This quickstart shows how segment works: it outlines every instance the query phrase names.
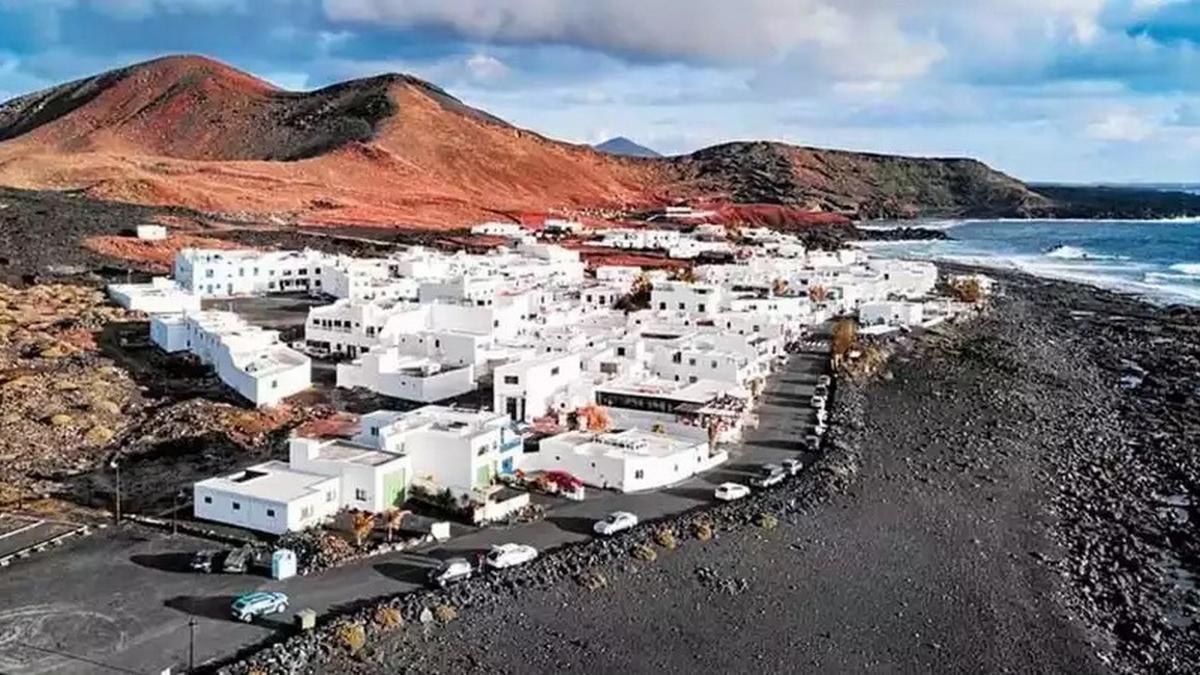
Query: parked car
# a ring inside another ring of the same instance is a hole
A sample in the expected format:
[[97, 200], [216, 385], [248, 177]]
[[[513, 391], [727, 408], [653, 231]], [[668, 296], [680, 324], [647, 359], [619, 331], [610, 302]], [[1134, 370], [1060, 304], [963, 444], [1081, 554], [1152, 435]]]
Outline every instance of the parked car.
[[289, 600], [286, 594], [279, 592], [260, 592], [249, 592], [236, 598], [232, 604], [232, 614], [235, 619], [248, 623], [253, 621], [256, 617], [286, 612]]
[[240, 574], [246, 572], [251, 552], [248, 548], [232, 549], [226, 554], [222, 564], [222, 571], [229, 574]]
[[828, 394], [828, 387], [824, 385], [818, 384], [814, 391], [814, 396], [819, 396], [823, 398], [827, 398]]
[[745, 497], [750, 494], [750, 490], [747, 486], [736, 483], [729, 482], [721, 484], [717, 487], [714, 493], [714, 497], [718, 500], [725, 501], [734, 501]]
[[810, 398], [810, 406], [819, 410], [825, 410], [827, 403], [827, 398], [815, 395]]
[[216, 562], [221, 552], [214, 550], [202, 550], [193, 554], [190, 563], [190, 568], [194, 571], [205, 573], [213, 573]]
[[825, 422], [818, 421], [818, 423], [814, 425], [813, 429], [813, 433], [819, 437], [824, 435], [827, 429]]
[[758, 475], [751, 479], [751, 483], [754, 487], [761, 488], [767, 488], [777, 485], [782, 482], [787, 475], [783, 467], [773, 464], [766, 464], [761, 467]]
[[793, 476], [798, 474], [802, 470], [804, 466], [801, 460], [793, 458], [783, 459], [781, 463], [782, 467], [787, 474]]
[[832, 381], [830, 375], [822, 375], [818, 377], [818, 384], [826, 388], [830, 386]]
[[485, 564], [494, 569], [503, 569], [527, 563], [535, 559], [538, 555], [537, 550], [531, 546], [514, 543], [507, 543], [501, 545], [493, 546], [492, 550], [485, 556]]
[[429, 580], [431, 584], [443, 588], [452, 583], [468, 579], [472, 576], [474, 569], [470, 562], [464, 558], [451, 558], [444, 561], [436, 568], [429, 573]]
[[638, 519], [636, 515], [628, 512], [619, 511], [609, 514], [606, 518], [595, 523], [593, 529], [595, 533], [602, 535], [609, 536], [634, 527], [638, 524]]
[[806, 438], [805, 444], [808, 450], [813, 451], [819, 450], [821, 440], [820, 436], [814, 433], [815, 434], [809, 434]]

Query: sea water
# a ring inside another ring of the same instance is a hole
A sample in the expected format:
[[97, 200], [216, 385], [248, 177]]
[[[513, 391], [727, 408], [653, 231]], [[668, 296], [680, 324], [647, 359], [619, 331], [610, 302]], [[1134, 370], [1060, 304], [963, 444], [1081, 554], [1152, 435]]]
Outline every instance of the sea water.
[[1021, 270], [1035, 275], [1083, 283], [1136, 295], [1160, 304], [1177, 303], [1200, 305], [1200, 219], [1159, 221], [1060, 221], [1026, 220], [952, 221], [869, 224], [866, 229], [902, 226], [917, 226], [944, 230], [951, 240], [936, 241], [864, 242], [863, 246], [873, 255], [948, 261]]

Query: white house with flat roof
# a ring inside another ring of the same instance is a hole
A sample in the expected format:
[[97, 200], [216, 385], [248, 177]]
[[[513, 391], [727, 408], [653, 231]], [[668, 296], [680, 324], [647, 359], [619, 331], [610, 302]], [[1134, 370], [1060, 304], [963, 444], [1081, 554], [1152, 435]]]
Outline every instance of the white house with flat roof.
[[406, 454], [388, 452], [373, 446], [337, 439], [327, 440], [296, 437], [289, 440], [289, 466], [292, 470], [338, 478], [342, 504], [345, 507], [378, 513], [401, 506], [407, 498], [408, 485], [412, 474], [410, 458]]
[[498, 473], [511, 473], [519, 468], [523, 441], [512, 429], [506, 416], [488, 412], [429, 405], [410, 412], [378, 411], [362, 416], [360, 433], [353, 440], [358, 443], [373, 446], [394, 454], [402, 454], [409, 458], [413, 481], [434, 490], [448, 489], [458, 497], [464, 496], [481, 498]]
[[272, 534], [281, 534], [317, 525], [336, 514], [342, 507], [339, 477], [293, 470], [285, 462], [271, 461], [226, 475], [197, 482], [193, 485], [194, 513], [196, 518], [227, 524]]
[[628, 492], [657, 489], [677, 483], [699, 472], [713, 468], [729, 458], [724, 451], [710, 452], [707, 442], [636, 429], [628, 429], [617, 433], [596, 433], [585, 431], [571, 431], [540, 440], [538, 451], [526, 454], [526, 466], [531, 469], [566, 471], [591, 486]]
[[296, 251], [262, 251], [245, 249], [235, 250], [184, 248], [175, 255], [172, 277], [179, 286], [192, 293], [207, 297], [223, 297], [294, 292], [320, 292], [322, 267], [326, 264], [326, 257], [318, 251], [307, 249]]
[[152, 224], [143, 224], [136, 226], [135, 232], [137, 239], [154, 241], [157, 240], [164, 240], [168, 237], [168, 232], [166, 227], [162, 225]]
[[234, 313], [221, 311], [204, 311], [190, 314], [152, 316], [150, 330], [152, 342], [169, 353], [188, 351], [194, 354], [204, 363], [212, 366], [221, 380], [258, 407], [272, 405], [311, 386], [311, 363], [310, 358], [280, 343], [278, 332], [247, 324]]
[[170, 279], [163, 277], [157, 277], [146, 283], [111, 284], [106, 287], [110, 297], [117, 305], [133, 311], [139, 311], [149, 314], [170, 314], [190, 312], [197, 312], [201, 310], [201, 297], [179, 287]]
[[493, 380], [493, 409], [516, 421], [529, 421], [554, 412], [568, 412], [590, 401], [590, 384], [582, 375], [581, 354], [572, 352], [568, 353], [552, 353], [496, 367]]

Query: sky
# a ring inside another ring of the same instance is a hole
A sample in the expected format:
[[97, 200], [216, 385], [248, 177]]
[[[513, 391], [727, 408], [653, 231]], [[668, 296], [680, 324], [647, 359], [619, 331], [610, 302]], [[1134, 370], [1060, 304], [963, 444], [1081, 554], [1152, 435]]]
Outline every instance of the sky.
[[384, 72], [405, 72], [433, 81], [468, 103], [545, 135], [586, 144], [621, 134], [670, 155], [730, 140], [769, 139], [804, 145], [932, 156], [972, 156], [1028, 181], [1200, 182], [1200, 0], [0, 0], [0, 100], [163, 54], [197, 53], [216, 58], [290, 89], [305, 90]]

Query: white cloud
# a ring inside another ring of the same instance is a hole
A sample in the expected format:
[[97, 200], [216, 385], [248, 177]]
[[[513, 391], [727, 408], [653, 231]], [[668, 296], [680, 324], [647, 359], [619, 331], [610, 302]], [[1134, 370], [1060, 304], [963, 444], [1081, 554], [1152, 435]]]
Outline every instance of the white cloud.
[[1126, 110], [1109, 111], [1104, 116], [1088, 125], [1085, 130], [1087, 136], [1098, 140], [1128, 142], [1140, 142], [1145, 140], [1157, 131], [1160, 125], [1158, 120]]
[[504, 63], [495, 57], [484, 54], [476, 54], [467, 58], [464, 63], [467, 72], [471, 78], [477, 81], [491, 81], [504, 78], [510, 73], [510, 68]]

